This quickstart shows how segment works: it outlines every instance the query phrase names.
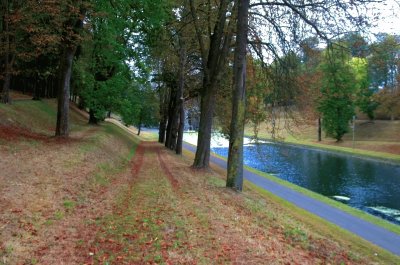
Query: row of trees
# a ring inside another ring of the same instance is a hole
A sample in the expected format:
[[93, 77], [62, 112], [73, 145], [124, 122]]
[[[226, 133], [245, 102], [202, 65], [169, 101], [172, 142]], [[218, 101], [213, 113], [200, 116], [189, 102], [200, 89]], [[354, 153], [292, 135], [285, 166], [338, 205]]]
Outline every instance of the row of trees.
[[[370, 120], [374, 120], [377, 109], [386, 110], [386, 115], [393, 119], [400, 105], [399, 84], [395, 81], [399, 78], [400, 60], [400, 38], [382, 33], [375, 42], [369, 45], [361, 35], [350, 34], [323, 50], [313, 47], [303, 47], [308, 51], [303, 53], [303, 57], [313, 56], [311, 66], [306, 64], [308, 77], [313, 77], [307, 80], [308, 91], [302, 93], [313, 101], [307, 101], [309, 106], [313, 106], [314, 115], [323, 119], [322, 124], [326, 134], [340, 141], [343, 135], [349, 131], [349, 121], [358, 113], [364, 113]], [[381, 96], [391, 94], [391, 100]]]
[[[300, 103], [315, 106], [314, 111], [323, 115], [331, 104], [338, 102], [337, 98], [346, 99], [355, 81], [361, 94], [365, 93], [365, 57], [358, 54], [351, 56], [361, 58], [352, 60], [350, 55], [330, 48], [325, 51], [318, 50], [315, 45], [321, 41], [330, 46], [342, 46], [337, 38], [350, 29], [356, 30], [366, 26], [367, 0], [345, 2], [326, 0], [315, 2], [271, 1], [190, 0], [150, 1], [102, 1], [98, 0], [62, 1], [34, 1], [2, 0], [1, 41], [2, 101], [7, 103], [10, 84], [26, 86], [31, 82], [34, 97], [51, 96], [58, 91], [57, 135], [68, 136], [68, 98], [79, 99], [81, 105], [89, 110], [91, 124], [95, 123], [111, 112], [118, 113], [126, 124], [147, 125], [159, 123], [159, 141], [181, 154], [185, 114], [183, 105], [198, 99], [200, 117], [197, 149], [193, 165], [194, 169], [209, 167], [211, 134], [214, 120], [218, 121], [218, 125], [230, 138], [227, 186], [242, 190], [243, 131], [246, 119], [257, 123], [264, 119], [274, 122], [276, 107], [289, 110]], [[383, 86], [397, 83], [387, 77]], [[325, 125], [330, 124], [328, 116], [322, 116]], [[310, 45], [311, 36], [319, 40]], [[374, 79], [377, 84], [381, 85], [382, 80]], [[343, 106], [354, 104], [343, 102]], [[377, 78], [383, 74], [376, 72]]]
[[[163, 52], [159, 53], [162, 74], [170, 73], [172, 69], [178, 69], [176, 73], [182, 73], [182, 64], [179, 63], [181, 43], [186, 43], [187, 60], [184, 66], [184, 84], [191, 84], [185, 86], [184, 96], [181, 101], [198, 95], [200, 101], [200, 122], [196, 155], [193, 164], [193, 168], [204, 168], [209, 166], [211, 130], [216, 117], [219, 127], [227, 134], [230, 140], [228, 163], [228, 171], [227, 186], [242, 190], [242, 143], [246, 109], [255, 111], [258, 121], [266, 116], [264, 108], [281, 106], [289, 109], [299, 97], [299, 79], [304, 72], [300, 69], [303, 62], [296, 60], [300, 45], [311, 36], [315, 36], [329, 44], [351, 28], [365, 26], [364, 15], [367, 2], [355, 1], [343, 4], [333, 1], [324, 1], [316, 3], [294, 3], [286, 0], [274, 2], [255, 1], [252, 5], [247, 1], [199, 1], [189, 0], [179, 2], [174, 12], [174, 22], [165, 32], [165, 42], [176, 49], [165, 49], [168, 55]], [[168, 113], [160, 124], [160, 142], [162, 139], [164, 124], [172, 124], [166, 133], [166, 145], [173, 148], [175, 144], [175, 139], [179, 142], [179, 132], [176, 128], [179, 112], [170, 110], [180, 104], [176, 102], [166, 106], [163, 113]], [[330, 87], [336, 80], [330, 80], [328, 73], [326, 80], [321, 79], [323, 87], [318, 93], [336, 94]], [[332, 63], [337, 67], [342, 65], [349, 70], [350, 64], [327, 62], [329, 54], [334, 57], [331, 52], [326, 52], [325, 61], [327, 63], [325, 72], [336, 71], [327, 67]], [[168, 89], [169, 100], [174, 100], [174, 87], [178, 87], [177, 76]], [[252, 61], [254, 68], [252, 72], [254, 79], [245, 81], [250, 69], [245, 66], [248, 60]], [[249, 104], [246, 108], [245, 85], [251, 85], [249, 101], [258, 105]], [[330, 103], [320, 100], [318, 111], [322, 111]], [[317, 63], [319, 73], [324, 68], [321, 63]], [[350, 10], [354, 8], [358, 11], [357, 15]], [[169, 144], [170, 134], [174, 144]], [[343, 89], [335, 87], [341, 94]], [[171, 61], [171, 54], [175, 55]], [[313, 71], [309, 75], [316, 75]], [[343, 83], [347, 77], [343, 76]], [[345, 59], [342, 55], [339, 59]], [[246, 56], [248, 49], [250, 53]]]
[[1, 2], [0, 47], [1, 76], [2, 92], [1, 99], [3, 103], [10, 103], [9, 91], [11, 86], [24, 92], [31, 92], [34, 100], [43, 97], [58, 97], [58, 108], [56, 136], [68, 136], [69, 132], [68, 110], [70, 98], [79, 99], [82, 107], [89, 109], [91, 123], [95, 123], [111, 111], [119, 113], [126, 124], [144, 124], [157, 123], [157, 115], [153, 115], [156, 95], [151, 88], [149, 80], [150, 70], [146, 63], [148, 59], [146, 52], [150, 43], [154, 41], [157, 33], [167, 17], [165, 1], [106, 1], [92, 0], [70, 1], [28, 1], [9, 0]]
[[349, 121], [357, 114], [362, 113], [372, 121], [375, 117], [376, 113], [382, 117], [394, 118], [400, 110], [399, 85], [396, 81], [399, 77], [399, 70], [400, 41], [399, 37], [385, 34], [380, 34], [375, 42], [370, 44], [360, 35], [352, 33], [331, 41], [328, 46], [323, 47], [317, 38], [307, 38], [301, 42], [298, 49], [276, 59], [265, 68], [260, 61], [249, 58], [248, 102], [247, 115], [248, 121], [254, 125], [254, 131], [257, 136], [258, 125], [263, 122], [270, 124], [272, 137], [280, 137], [274, 133], [280, 129], [273, 126], [282, 126], [279, 120], [282, 117], [291, 124], [283, 124], [289, 127], [295, 123], [318, 119], [319, 140], [321, 140], [322, 127], [328, 136], [335, 138], [340, 141], [342, 137], [349, 129]]

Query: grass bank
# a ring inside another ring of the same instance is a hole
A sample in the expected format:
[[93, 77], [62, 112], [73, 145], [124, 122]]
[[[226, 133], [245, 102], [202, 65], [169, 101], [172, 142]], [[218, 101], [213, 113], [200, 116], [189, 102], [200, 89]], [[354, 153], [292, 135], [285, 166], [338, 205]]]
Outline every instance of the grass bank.
[[[324, 136], [321, 142], [316, 141], [317, 137], [317, 129], [314, 124], [308, 124], [305, 122], [300, 125], [292, 126], [290, 130], [286, 129], [289, 125], [285, 124], [285, 120], [279, 120], [276, 130], [276, 135], [280, 142], [299, 145], [332, 151], [336, 152], [340, 152], [352, 155], [371, 158], [396, 163], [400, 163], [400, 130], [400, 121], [376, 121], [372, 123], [365, 121], [357, 121], [356, 126], [355, 141], [353, 146], [352, 133], [345, 134], [342, 142], [336, 142], [334, 139]], [[259, 139], [271, 140], [271, 136], [270, 132], [272, 129], [266, 124], [261, 124], [259, 128], [258, 135]], [[249, 137], [254, 137], [253, 129], [251, 125], [247, 125], [245, 129], [245, 135]]]

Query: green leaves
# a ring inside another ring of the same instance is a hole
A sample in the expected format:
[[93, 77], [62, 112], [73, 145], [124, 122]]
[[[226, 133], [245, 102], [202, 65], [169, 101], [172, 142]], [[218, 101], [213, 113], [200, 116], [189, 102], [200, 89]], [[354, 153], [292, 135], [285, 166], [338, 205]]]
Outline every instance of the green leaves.
[[[154, 114], [143, 114], [157, 110], [149, 107], [154, 105], [144, 91], [149, 91], [149, 78], [150, 72], [147, 66], [147, 58], [146, 49], [149, 44], [147, 38], [158, 27], [163, 23], [163, 5], [157, 1], [109, 1], [91, 0], [92, 8], [88, 13], [86, 24], [86, 34], [81, 56], [77, 62], [74, 74], [75, 86], [79, 94], [84, 101], [86, 107], [92, 110], [97, 118], [101, 119], [105, 117], [106, 112], [111, 111], [120, 114], [126, 124], [137, 124], [141, 118], [145, 121], [152, 119], [146, 117], [154, 116]], [[151, 100], [157, 102], [154, 96]]]
[[322, 114], [323, 122], [323, 128], [327, 135], [334, 137], [339, 142], [344, 134], [349, 131], [349, 122], [355, 113], [355, 108], [354, 99], [357, 86], [357, 81], [356, 76], [349, 62], [349, 55], [344, 50], [331, 47], [325, 52], [323, 61], [320, 66], [320, 68], [323, 73], [321, 87], [321, 96], [318, 103], [318, 111]]

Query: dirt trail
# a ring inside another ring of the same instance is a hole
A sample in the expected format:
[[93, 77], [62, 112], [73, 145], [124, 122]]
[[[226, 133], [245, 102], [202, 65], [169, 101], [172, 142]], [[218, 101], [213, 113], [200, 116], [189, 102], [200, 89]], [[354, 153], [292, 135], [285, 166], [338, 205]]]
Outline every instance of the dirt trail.
[[[293, 235], [287, 235], [284, 226], [277, 221], [278, 216], [271, 216], [262, 211], [252, 211], [249, 204], [256, 203], [253, 198], [225, 189], [222, 182], [210, 172], [195, 172], [189, 166], [189, 162], [179, 158], [157, 143], [145, 142], [140, 145], [132, 162], [131, 181], [126, 193], [117, 202], [113, 213], [102, 220], [97, 238], [89, 248], [93, 255], [88, 257], [85, 264], [94, 264], [108, 262], [112, 264], [154, 264], [158, 263], [175, 264], [314, 264], [331, 262], [336, 263], [344, 262], [348, 265], [352, 263], [346, 251], [328, 240], [307, 238], [304, 234], [301, 239]], [[368, 263], [358, 259], [357, 264]]]

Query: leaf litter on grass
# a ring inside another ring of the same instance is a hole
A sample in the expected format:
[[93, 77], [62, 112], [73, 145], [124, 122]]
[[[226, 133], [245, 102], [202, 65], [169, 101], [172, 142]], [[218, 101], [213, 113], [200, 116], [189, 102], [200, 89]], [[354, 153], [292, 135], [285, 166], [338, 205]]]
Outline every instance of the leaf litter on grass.
[[[129, 186], [116, 200], [113, 213], [103, 218], [97, 223], [100, 228], [95, 240], [90, 248], [93, 254], [87, 261], [87, 264], [266, 264], [367, 264], [370, 262], [351, 253], [334, 242], [316, 235], [289, 218], [281, 209], [257, 195], [249, 193], [240, 194], [222, 187], [220, 181], [215, 181], [215, 173], [193, 171], [185, 160], [176, 157], [156, 143], [146, 143], [141, 145], [142, 151], [132, 162], [133, 172]], [[269, 214], [270, 210], [275, 214]]]

